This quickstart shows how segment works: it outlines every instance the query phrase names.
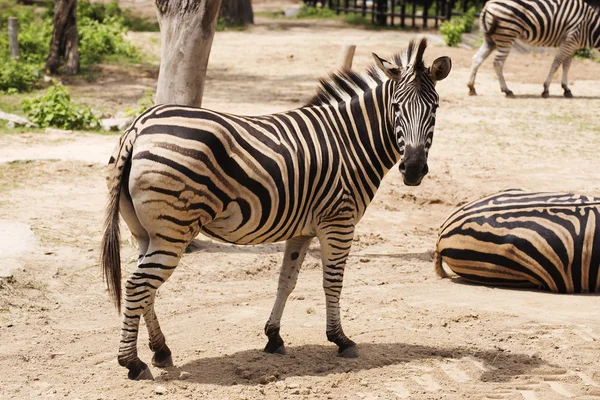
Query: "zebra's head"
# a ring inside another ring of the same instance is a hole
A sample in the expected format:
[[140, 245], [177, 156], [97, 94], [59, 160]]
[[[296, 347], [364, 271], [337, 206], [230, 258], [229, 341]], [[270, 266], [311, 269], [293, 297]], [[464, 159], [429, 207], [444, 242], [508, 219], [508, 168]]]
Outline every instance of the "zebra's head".
[[426, 39], [422, 39], [417, 46], [412, 40], [405, 53], [393, 57], [391, 61], [385, 60], [373, 54], [376, 65], [392, 82], [392, 91], [388, 108], [389, 122], [393, 128], [393, 133], [401, 158], [399, 167], [406, 185], [417, 186], [428, 172], [427, 157], [432, 143], [436, 116], [436, 110], [439, 104], [439, 97], [435, 89], [436, 82], [444, 79], [449, 74], [452, 65], [450, 57], [441, 57], [436, 59], [430, 67], [426, 68], [423, 61], [423, 54], [427, 44]]

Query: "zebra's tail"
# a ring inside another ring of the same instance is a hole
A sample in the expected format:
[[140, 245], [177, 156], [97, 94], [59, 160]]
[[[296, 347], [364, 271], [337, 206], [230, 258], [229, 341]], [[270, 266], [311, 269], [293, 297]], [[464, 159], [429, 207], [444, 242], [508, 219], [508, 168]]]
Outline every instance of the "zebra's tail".
[[122, 185], [127, 184], [131, 160], [131, 152], [136, 135], [131, 129], [122, 135], [119, 143], [109, 161], [108, 170], [107, 183], [109, 190], [109, 196], [105, 214], [104, 231], [101, 247], [100, 263], [109, 293], [119, 312], [121, 311], [121, 277], [120, 244], [119, 208]]
[[448, 276], [442, 265], [442, 259], [441, 255], [437, 249], [436, 250], [434, 256], [434, 265], [435, 271], [437, 276], [443, 279], [443, 278], [447, 278]]
[[484, 10], [482, 11], [481, 18], [481, 25], [483, 28], [484, 33], [486, 36], [490, 36], [494, 34], [498, 27], [499, 23], [497, 18], [493, 15], [491, 15], [492, 19], [492, 23], [488, 26], [486, 22], [486, 14], [488, 13], [487, 8], [484, 7]]

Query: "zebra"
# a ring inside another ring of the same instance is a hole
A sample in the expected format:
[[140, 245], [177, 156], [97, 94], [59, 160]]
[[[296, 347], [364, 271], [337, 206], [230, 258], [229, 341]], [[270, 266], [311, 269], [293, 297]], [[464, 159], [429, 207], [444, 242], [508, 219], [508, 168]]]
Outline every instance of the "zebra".
[[468, 85], [470, 95], [477, 95], [474, 84], [476, 74], [479, 67], [495, 48], [497, 49], [494, 61], [494, 66], [502, 92], [512, 99], [515, 95], [507, 87], [503, 74], [503, 66], [513, 43], [518, 38], [533, 45], [559, 47], [545, 82], [542, 97], [549, 98], [549, 87], [553, 77], [561, 64], [563, 65], [562, 86], [566, 98], [574, 97], [568, 86], [568, 73], [571, 62], [576, 50], [586, 47], [600, 48], [600, 15], [590, 6], [582, 0], [490, 0], [485, 5], [480, 15], [480, 24], [485, 34], [483, 44], [473, 57], [470, 78]]
[[446, 263], [450, 270], [469, 281], [493, 286], [534, 287], [558, 293], [583, 293], [600, 291], [600, 198], [567, 193], [535, 192], [511, 189], [471, 202], [452, 213], [440, 228], [435, 255], [435, 269], [438, 276], [447, 277], [441, 261]]
[[405, 52], [387, 60], [372, 54], [376, 64], [363, 74], [344, 69], [321, 80], [317, 93], [306, 106], [286, 112], [254, 117], [240, 116], [185, 106], [157, 105], [143, 113], [122, 136], [110, 160], [108, 177], [109, 197], [101, 249], [101, 264], [110, 295], [121, 312], [121, 279], [119, 239], [119, 212], [139, 244], [139, 259], [137, 268], [126, 282], [118, 359], [120, 365], [126, 367], [129, 379], [153, 379], [149, 367], [137, 357], [137, 340], [140, 318], [145, 317], [155, 367], [173, 366], [172, 358], [154, 310], [155, 293], [174, 271], [188, 243], [200, 233], [219, 241], [248, 245], [285, 241], [284, 257], [280, 272], [276, 300], [264, 330], [269, 341], [264, 350], [269, 353], [287, 353], [280, 332], [280, 321], [287, 298], [295, 287], [300, 267], [312, 238], [317, 237], [321, 246], [323, 269], [323, 286], [326, 298], [326, 338], [338, 346], [338, 355], [345, 357], [358, 357], [356, 346], [342, 331], [339, 304], [345, 266], [356, 226], [376, 192], [383, 177], [398, 161], [404, 183], [409, 186], [419, 185], [428, 171], [427, 158], [432, 143], [439, 98], [434, 85], [445, 78], [451, 70], [450, 57], [438, 57], [428, 69], [422, 59], [428, 42], [424, 38], [418, 42], [411, 41]]

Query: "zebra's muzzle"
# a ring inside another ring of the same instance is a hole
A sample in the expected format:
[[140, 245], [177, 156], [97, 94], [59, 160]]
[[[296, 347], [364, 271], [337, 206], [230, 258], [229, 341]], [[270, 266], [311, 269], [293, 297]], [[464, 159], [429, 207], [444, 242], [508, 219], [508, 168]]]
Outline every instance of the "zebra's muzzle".
[[406, 146], [403, 159], [399, 165], [399, 169], [403, 176], [404, 184], [408, 186], [419, 186], [423, 178], [429, 171], [427, 163], [427, 159], [425, 155], [424, 146], [421, 145], [416, 147]]

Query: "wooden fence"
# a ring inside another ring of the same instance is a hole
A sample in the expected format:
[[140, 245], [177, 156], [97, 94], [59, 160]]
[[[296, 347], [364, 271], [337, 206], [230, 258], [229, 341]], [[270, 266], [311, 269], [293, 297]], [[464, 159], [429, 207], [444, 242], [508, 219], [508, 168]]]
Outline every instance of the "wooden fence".
[[370, 19], [372, 23], [381, 26], [393, 26], [419, 28], [437, 28], [442, 21], [451, 19], [452, 15], [462, 14], [471, 7], [475, 7], [477, 11], [482, 7], [485, 0], [305, 0], [305, 4], [309, 6], [329, 8], [339, 14], [354, 14]]

